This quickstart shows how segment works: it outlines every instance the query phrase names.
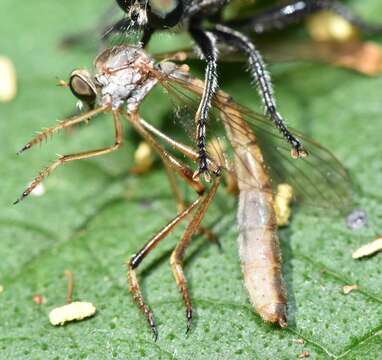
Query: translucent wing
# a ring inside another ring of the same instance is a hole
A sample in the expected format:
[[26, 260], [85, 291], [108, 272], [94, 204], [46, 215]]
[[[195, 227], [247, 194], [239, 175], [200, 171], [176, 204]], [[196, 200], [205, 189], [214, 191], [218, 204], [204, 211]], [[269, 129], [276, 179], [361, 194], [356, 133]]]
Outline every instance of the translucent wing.
[[109, 47], [115, 46], [126, 45], [139, 44], [142, 39], [143, 35], [143, 29], [132, 25], [126, 13], [122, 18], [111, 25], [105, 28], [102, 33], [102, 41]]
[[[295, 136], [301, 140], [309, 154], [306, 158], [295, 159], [291, 158], [290, 147], [271, 122], [263, 115], [255, 113], [249, 109], [236, 103], [225, 93], [219, 92], [214, 101], [208, 132], [209, 137], [225, 137], [223, 130], [222, 122], [226, 122], [245, 138], [249, 139], [248, 132], [253, 132], [259, 145], [274, 188], [281, 183], [288, 183], [293, 187], [296, 198], [314, 207], [327, 208], [345, 210], [351, 206], [352, 190], [352, 184], [349, 174], [336, 157], [326, 148], [299, 132], [292, 130]], [[194, 127], [193, 118], [198, 106], [198, 101], [203, 89], [203, 82], [194, 78], [183, 72], [175, 72], [166, 78], [162, 78], [162, 84], [177, 102], [188, 116], [186, 127]], [[226, 152], [226, 157], [231, 158], [236, 149], [232, 145], [230, 150]], [[227, 167], [228, 172], [233, 170]]]
[[122, 45], [125, 44], [138, 44], [142, 37], [142, 30], [132, 27], [130, 23], [127, 15], [123, 13], [115, 2], [104, 11], [101, 14], [94, 25], [83, 31], [65, 35], [60, 42], [60, 46], [64, 48], [73, 47], [79, 47], [93, 49], [104, 49], [109, 47]]

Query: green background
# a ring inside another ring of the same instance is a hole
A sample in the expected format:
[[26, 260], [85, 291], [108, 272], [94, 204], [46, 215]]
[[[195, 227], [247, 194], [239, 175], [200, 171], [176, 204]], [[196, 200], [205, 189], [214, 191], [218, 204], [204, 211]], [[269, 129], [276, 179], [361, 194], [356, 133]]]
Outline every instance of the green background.
[[[312, 136], [335, 152], [351, 173], [357, 185], [356, 204], [368, 212], [369, 226], [356, 232], [347, 229], [342, 216], [314, 216], [299, 208], [295, 213], [291, 226], [281, 232], [285, 275], [289, 294], [290, 328], [283, 330], [263, 323], [249, 304], [244, 290], [237, 252], [234, 204], [222, 190], [207, 217], [206, 224], [220, 236], [223, 252], [198, 236], [187, 253], [185, 265], [196, 313], [193, 329], [189, 336], [185, 336], [184, 309], [169, 267], [169, 255], [181, 233], [179, 228], [146, 259], [139, 271], [145, 297], [155, 313], [159, 328], [159, 340], [155, 343], [144, 319], [138, 311], [127, 290], [125, 261], [157, 230], [175, 215], [175, 208], [165, 173], [160, 166], [145, 176], [132, 176], [127, 172], [138, 138], [126, 128], [126, 145], [117, 153], [93, 160], [76, 162], [60, 169], [44, 182], [46, 193], [41, 197], [32, 197], [16, 207], [11, 204], [37, 172], [60, 154], [95, 148], [113, 143], [111, 119], [106, 117], [71, 133], [58, 135], [49, 143], [18, 157], [14, 154], [36, 131], [71, 113], [75, 102], [68, 92], [56, 86], [57, 79], [66, 77], [73, 68], [90, 66], [94, 51], [59, 49], [57, 45], [62, 35], [92, 26], [107, 4], [102, 0], [30, 1], [0, 0], [0, 54], [9, 56], [17, 67], [19, 92], [11, 104], [0, 104], [0, 283], [5, 289], [0, 295], [0, 358], [15, 359], [160, 359], [293, 359], [306, 350], [312, 359], [379, 359], [382, 346], [382, 254], [363, 261], [352, 261], [351, 251], [381, 234], [382, 222], [382, 104], [381, 100], [382, 78], [369, 78], [342, 69], [305, 63], [270, 65], [280, 109], [291, 124]], [[73, 270], [75, 278], [75, 298], [95, 303], [99, 313], [92, 319], [57, 328], [50, 326], [47, 316], [50, 309], [65, 302], [66, 281], [63, 273], [65, 269]], [[250, 91], [245, 73], [239, 76], [238, 64], [223, 68], [222, 86], [242, 102], [258, 109], [260, 104], [254, 91]], [[168, 111], [160, 100], [162, 93], [158, 92], [144, 111], [147, 119], [171, 127]], [[382, 6], [379, 0], [349, 1], [350, 6], [369, 19], [381, 20]], [[175, 37], [160, 35], [154, 41], [156, 48], [175, 41]], [[345, 297], [342, 286], [357, 283], [360, 289]], [[45, 305], [36, 305], [31, 297], [38, 292], [48, 300]], [[295, 341], [303, 338], [304, 346]]]

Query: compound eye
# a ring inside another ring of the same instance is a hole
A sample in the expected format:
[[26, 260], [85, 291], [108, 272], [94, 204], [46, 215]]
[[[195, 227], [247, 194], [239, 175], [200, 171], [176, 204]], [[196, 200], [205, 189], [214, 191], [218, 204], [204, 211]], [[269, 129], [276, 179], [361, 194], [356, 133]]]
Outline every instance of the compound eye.
[[94, 108], [97, 92], [95, 85], [90, 76], [89, 72], [85, 70], [74, 70], [71, 74], [69, 80], [69, 86], [74, 96], [80, 100], [86, 103], [90, 108]]
[[171, 27], [176, 25], [180, 22], [183, 12], [183, 0], [150, 0], [150, 14], [153, 19], [151, 20], [162, 28]]

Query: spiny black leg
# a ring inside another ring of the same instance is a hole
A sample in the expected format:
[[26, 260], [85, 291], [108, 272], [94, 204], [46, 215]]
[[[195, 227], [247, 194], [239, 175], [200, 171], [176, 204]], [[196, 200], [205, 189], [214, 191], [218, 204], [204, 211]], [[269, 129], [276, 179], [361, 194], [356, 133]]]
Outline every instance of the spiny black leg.
[[197, 127], [196, 132], [197, 148], [198, 146], [199, 163], [198, 170], [195, 172], [194, 177], [198, 177], [199, 175], [204, 173], [207, 180], [209, 180], [207, 155], [206, 146], [206, 126], [211, 105], [212, 99], [217, 89], [217, 57], [216, 38], [211, 32], [205, 31], [199, 28], [190, 27], [190, 32], [194, 40], [200, 49], [203, 57], [207, 64], [205, 72], [205, 85], [202, 97], [195, 118]]
[[249, 69], [252, 76], [257, 85], [261, 97], [263, 101], [266, 113], [274, 123], [284, 137], [292, 146], [292, 157], [305, 157], [307, 154], [299, 140], [294, 137], [287, 128], [282, 117], [277, 111], [270, 78], [266, 70], [261, 54], [256, 49], [253, 43], [245, 36], [239, 32], [232, 29], [226, 26], [221, 25], [217, 25], [214, 32], [221, 41], [236, 48], [238, 50], [243, 52], [247, 55], [249, 63]]
[[258, 33], [258, 34], [276, 30], [283, 29], [292, 24], [300, 22], [310, 15], [321, 10], [328, 10], [337, 14], [345, 19], [365, 33], [373, 34], [382, 32], [382, 25], [368, 23], [358, 16], [353, 13], [348, 7], [338, 1], [332, 0], [295, 0], [288, 3], [274, 6], [250, 18], [247, 18], [236, 21], [228, 22], [227, 25], [239, 28], [240, 30]]
[[145, 47], [148, 43], [150, 41], [151, 37], [154, 32], [154, 31], [151, 27], [147, 26], [144, 29], [143, 35], [141, 41], [143, 47]]

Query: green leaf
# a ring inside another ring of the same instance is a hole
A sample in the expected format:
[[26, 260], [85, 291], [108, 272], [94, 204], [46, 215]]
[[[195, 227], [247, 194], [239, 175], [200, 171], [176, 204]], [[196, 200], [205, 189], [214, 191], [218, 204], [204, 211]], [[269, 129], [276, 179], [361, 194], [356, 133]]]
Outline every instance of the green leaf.
[[[291, 225], [281, 233], [285, 278], [288, 286], [290, 327], [283, 330], [263, 323], [250, 305], [245, 292], [237, 253], [234, 200], [221, 189], [204, 223], [218, 235], [223, 246], [222, 252], [203, 238], [196, 237], [186, 255], [185, 268], [196, 313], [192, 331], [186, 336], [185, 311], [170, 269], [169, 256], [181, 234], [182, 227], [172, 233], [143, 263], [138, 272], [147, 301], [155, 314], [159, 329], [159, 340], [154, 342], [149, 328], [128, 293], [125, 262], [162, 226], [177, 213], [164, 169], [159, 166], [145, 176], [133, 176], [127, 172], [138, 139], [130, 130], [126, 132], [126, 144], [120, 151], [102, 158], [72, 163], [56, 171], [44, 182], [45, 194], [40, 197], [32, 197], [17, 206], [10, 205], [40, 169], [54, 159], [56, 153], [67, 153], [105, 146], [114, 142], [110, 117], [97, 119], [71, 133], [56, 136], [48, 144], [17, 157], [15, 153], [38, 130], [71, 113], [76, 102], [68, 92], [56, 86], [57, 78], [65, 78], [74, 67], [90, 67], [95, 52], [81, 49], [63, 50], [57, 46], [63, 35], [91, 26], [106, 6], [102, 0], [21, 2], [2, 0], [0, 7], [0, 52], [13, 60], [17, 68], [19, 92], [16, 99], [8, 104], [0, 104], [1, 183], [0, 194], [0, 280], [3, 290], [0, 294], [0, 358], [15, 359], [141, 359], [294, 359], [307, 350], [312, 358], [375, 359], [379, 357], [382, 341], [382, 254], [358, 262], [351, 258], [352, 251], [380, 234], [382, 226], [382, 163], [381, 150], [382, 116], [381, 97], [382, 79], [365, 77], [342, 69], [304, 63], [270, 65], [280, 109], [291, 124], [315, 138], [334, 152], [350, 171], [358, 187], [355, 195], [357, 206], [367, 210], [370, 225], [356, 232], [348, 229], [342, 216], [314, 216], [300, 208], [295, 212]], [[66, 288], [64, 269], [73, 270], [75, 281], [74, 299], [94, 302], [98, 314], [91, 319], [56, 328], [49, 324], [48, 313], [52, 308], [64, 304]], [[224, 66], [220, 84], [240, 101], [256, 109], [261, 108], [255, 91], [249, 91], [248, 79], [235, 65]], [[162, 92], [158, 91], [144, 110], [147, 119], [168, 128], [173, 124], [161, 102]], [[348, 3], [369, 19], [379, 20], [382, 11], [380, 0]], [[345, 284], [358, 284], [359, 289], [346, 296], [341, 292]], [[172, 41], [171, 37], [161, 35], [154, 39], [156, 46]], [[39, 293], [48, 301], [37, 306], [31, 297]]]

